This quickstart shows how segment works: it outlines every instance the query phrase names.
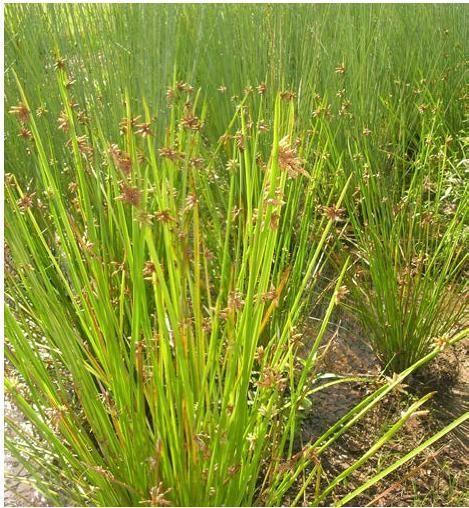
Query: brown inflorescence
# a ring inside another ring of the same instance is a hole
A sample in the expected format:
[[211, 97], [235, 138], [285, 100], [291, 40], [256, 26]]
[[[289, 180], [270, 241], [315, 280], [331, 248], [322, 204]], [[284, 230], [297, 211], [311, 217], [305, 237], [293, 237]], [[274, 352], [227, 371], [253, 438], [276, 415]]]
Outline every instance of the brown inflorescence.
[[10, 114], [12, 114], [16, 115], [21, 123], [24, 124], [28, 122], [30, 111], [26, 104], [22, 102], [19, 102], [16, 106], [12, 106], [9, 111]]
[[119, 197], [123, 202], [131, 205], [137, 207], [139, 206], [141, 198], [141, 190], [136, 187], [134, 187], [124, 184], [121, 189], [122, 193], [120, 197]]
[[111, 144], [109, 148], [109, 153], [116, 167], [120, 170], [127, 175], [129, 175], [132, 168], [132, 164], [130, 156], [127, 152], [122, 151], [117, 144]]
[[281, 169], [287, 171], [290, 178], [295, 178], [300, 175], [309, 176], [309, 175], [305, 170], [303, 166], [304, 162], [298, 155], [295, 148], [291, 146], [288, 140], [288, 135], [280, 141], [279, 145], [278, 158], [279, 164]]

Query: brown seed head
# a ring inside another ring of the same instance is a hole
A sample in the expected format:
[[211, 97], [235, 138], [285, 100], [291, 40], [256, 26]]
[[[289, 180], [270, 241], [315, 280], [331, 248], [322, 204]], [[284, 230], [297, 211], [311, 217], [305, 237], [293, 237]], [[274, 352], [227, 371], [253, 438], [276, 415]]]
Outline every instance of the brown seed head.
[[19, 199], [17, 203], [18, 203], [19, 209], [24, 212], [32, 208], [33, 204], [33, 199], [36, 193], [34, 192], [35, 193], [27, 194], [27, 193], [23, 195], [23, 197]]
[[147, 261], [144, 263], [143, 274], [144, 278], [149, 279], [151, 279], [152, 274], [155, 272], [155, 266], [153, 262], [151, 261]]
[[166, 98], [168, 102], [170, 102], [175, 98], [176, 94], [175, 90], [173, 88], [169, 87], [166, 91]]
[[137, 129], [135, 133], [140, 135], [144, 138], [154, 135], [150, 128], [152, 124], [148, 123], [142, 123], [136, 125]]
[[176, 89], [181, 92], [190, 93], [192, 93], [194, 89], [193, 86], [190, 85], [182, 81], [180, 81], [176, 83]]
[[36, 109], [36, 116], [39, 118], [41, 118], [46, 115], [48, 111], [47, 110], [45, 107], [46, 106], [41, 106]]
[[159, 222], [166, 224], [173, 222], [175, 222], [175, 220], [172, 215], [170, 210], [166, 209], [165, 210], [161, 210], [155, 213], [155, 219]]
[[[313, 111], [312, 116], [316, 118], [322, 116], [327, 118], [332, 116], [331, 107], [329, 103], [328, 105], [324, 105], [320, 106]], [[352, 115], [348, 112], [348, 106], [346, 106], [347, 110], [340, 110], [344, 113], [343, 114], [342, 116], [350, 116]]]
[[447, 348], [449, 344], [450, 340], [450, 336], [448, 334], [444, 334], [441, 336], [437, 337], [433, 339], [433, 344], [435, 348], [439, 350], [443, 350]]
[[193, 157], [195, 158], [191, 158], [190, 163], [191, 166], [195, 168], [199, 168], [203, 166], [204, 162], [204, 159], [201, 157]]
[[279, 293], [277, 292], [276, 288], [272, 285], [270, 290], [264, 293], [262, 293], [261, 298], [262, 302], [265, 303], [269, 301], [274, 301], [274, 303], [278, 304]]
[[131, 118], [123, 117], [119, 123], [120, 134], [123, 135], [125, 134], [135, 126], [136, 126], [138, 121], [141, 117], [139, 114], [138, 116]]
[[72, 78], [68, 78], [65, 84], [66, 89], [69, 89], [75, 84], [76, 80]]
[[202, 125], [202, 124], [199, 118], [190, 113], [180, 120], [180, 124], [182, 127], [190, 130], [197, 131], [201, 129]]
[[257, 383], [258, 387], [271, 388], [277, 390], [281, 392], [285, 389], [288, 379], [284, 377], [282, 373], [278, 371], [271, 367], [266, 367], [263, 371], [260, 379]]
[[346, 286], [341, 286], [336, 290], [334, 295], [336, 304], [340, 303], [345, 297], [350, 292]]
[[196, 195], [192, 193], [187, 196], [185, 202], [185, 206], [183, 211], [186, 212], [192, 209], [197, 205], [199, 201]]
[[163, 483], [159, 481], [159, 485], [155, 486], [150, 489], [150, 497], [151, 495], [150, 504], [153, 507], [161, 507], [159, 506], [166, 507], [171, 506], [171, 502], [165, 497], [172, 489], [163, 489]]
[[144, 210], [138, 210], [135, 218], [136, 222], [143, 226], [144, 225], [151, 225], [154, 217], [153, 214], [150, 213]]
[[65, 112], [66, 111], [62, 111], [59, 116], [57, 120], [59, 129], [65, 131], [63, 132], [68, 132], [69, 130], [69, 120]]
[[270, 220], [270, 226], [272, 230], [277, 230], [279, 226], [280, 216], [278, 213], [274, 212], [275, 213], [272, 213]]
[[422, 114], [426, 112], [429, 108], [430, 107], [426, 104], [423, 103], [418, 105], [418, 111]]
[[141, 190], [136, 187], [132, 187], [125, 184], [122, 187], [122, 193], [120, 198], [123, 202], [131, 205], [136, 207], [139, 206], [141, 198]]
[[303, 165], [304, 161], [297, 155], [296, 149], [289, 144], [287, 135], [279, 143], [278, 159], [279, 163], [281, 169], [287, 171], [290, 178], [297, 178], [300, 174], [309, 177], [309, 174], [304, 170]]
[[290, 90], [285, 90], [280, 93], [280, 98], [285, 101], [288, 102], [292, 101], [296, 98], [296, 94], [294, 91]]
[[260, 132], [267, 132], [269, 130], [269, 126], [268, 123], [263, 120], [261, 120], [258, 124], [258, 128]]
[[342, 75], [345, 74], [346, 70], [345, 64], [344, 63], [340, 63], [342, 64], [337, 65], [335, 69], [335, 73]]
[[77, 112], [77, 121], [82, 125], [84, 125], [88, 123], [89, 122], [89, 118], [86, 112], [87, 111], [81, 110]]
[[19, 102], [16, 106], [12, 106], [9, 111], [10, 114], [12, 114], [16, 115], [21, 123], [24, 124], [28, 122], [30, 111], [24, 102]]
[[277, 206], [281, 206], [285, 204], [285, 203], [282, 199], [276, 198], [267, 198], [263, 201], [266, 205]]
[[237, 217], [238, 217], [241, 212], [241, 208], [240, 208], [235, 205], [232, 210], [232, 220], [235, 221]]
[[227, 163], [226, 164], [226, 169], [231, 172], [233, 172], [237, 170], [238, 168], [238, 161], [235, 159], [229, 159]]
[[226, 146], [231, 138], [231, 135], [227, 133], [226, 133], [219, 137], [219, 141], [222, 145]]
[[127, 175], [129, 175], [132, 168], [132, 164], [131, 159], [129, 154], [123, 151], [119, 148], [117, 144], [111, 144], [109, 148], [109, 153], [116, 167], [120, 170]]
[[256, 87], [258, 94], [262, 96], [263, 95], [266, 93], [267, 89], [267, 85], [263, 82]]
[[228, 297], [227, 309], [229, 313], [230, 312], [240, 310], [244, 304], [245, 303], [242, 297], [242, 295], [240, 291], [235, 290], [230, 293]]
[[66, 59], [61, 57], [58, 57], [55, 61], [54, 65], [54, 69], [57, 70], [63, 70], [65, 69]]
[[183, 154], [169, 147], [164, 147], [159, 149], [159, 152], [160, 156], [168, 159], [172, 161], [180, 160], [183, 159]]
[[77, 139], [78, 147], [79, 151], [89, 159], [93, 158], [94, 152], [93, 148], [89, 142], [87, 136], [85, 135], [81, 135], [83, 136], [77, 137]]
[[323, 214], [330, 219], [336, 222], [343, 220], [344, 216], [345, 210], [344, 208], [338, 208], [334, 205], [327, 207], [322, 207]]
[[32, 138], [32, 134], [30, 130], [23, 126], [22, 128], [21, 126], [20, 133], [17, 135], [22, 138], [28, 140]]
[[245, 138], [241, 131], [237, 131], [233, 138], [234, 139], [236, 143], [236, 147], [241, 151], [244, 151], [245, 149]]
[[257, 348], [255, 352], [254, 357], [254, 358], [259, 361], [261, 361], [263, 358], [265, 354], [265, 349], [262, 345], [258, 347]]

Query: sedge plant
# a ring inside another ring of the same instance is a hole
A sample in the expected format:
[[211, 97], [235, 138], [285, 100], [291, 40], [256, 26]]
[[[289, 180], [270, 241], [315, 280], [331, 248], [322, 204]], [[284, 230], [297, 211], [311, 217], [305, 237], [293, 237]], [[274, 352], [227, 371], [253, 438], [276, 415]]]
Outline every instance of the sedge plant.
[[[320, 455], [413, 371], [466, 333], [443, 334], [457, 323], [460, 308], [445, 296], [460, 280], [465, 257], [460, 245], [466, 204], [463, 198], [442, 226], [423, 228], [416, 218], [447, 198], [447, 165], [458, 171], [449, 144], [439, 159], [423, 139], [437, 128], [427, 121], [419, 140], [407, 126], [419, 124], [413, 96], [420, 100], [424, 81], [446, 105], [445, 119], [455, 128], [462, 117], [463, 7], [415, 6], [412, 17], [401, 7], [243, 6], [80, 6], [11, 5], [6, 7], [6, 128], [5, 243], [7, 391], [31, 426], [31, 433], [10, 417], [7, 424], [16, 436], [6, 444], [50, 503], [105, 506], [228, 505], [324, 503], [330, 493], [388, 441], [429, 397], [414, 403], [373, 446], [335, 479], [325, 477]], [[316, 387], [318, 350], [335, 305], [342, 297], [350, 268], [349, 254], [354, 267], [374, 268], [365, 285], [346, 284], [362, 301], [359, 311], [367, 330], [376, 331], [375, 350], [400, 373], [387, 381], [313, 442], [298, 446], [298, 420]], [[370, 190], [366, 171], [339, 178], [346, 148], [362, 132], [384, 145], [398, 132], [397, 146], [417, 152], [414, 172]], [[343, 505], [464, 420], [464, 415], [392, 466], [370, 478], [340, 501]], [[356, 240], [331, 275], [329, 262], [345, 232], [340, 207], [346, 208]], [[394, 226], [387, 206], [378, 206], [395, 189], [392, 203], [405, 203]], [[378, 239], [394, 247], [390, 275]], [[364, 210], [357, 211], [349, 195], [361, 186]], [[421, 193], [428, 166], [435, 167], [428, 194]], [[372, 286], [389, 275], [397, 281], [392, 290]], [[391, 343], [382, 331], [387, 315], [394, 319]], [[319, 322], [314, 332], [302, 325], [311, 312]], [[437, 55], [424, 49], [436, 36], [441, 43]], [[400, 316], [408, 316], [405, 335], [397, 329]], [[440, 328], [437, 316], [458, 312]], [[331, 283], [323, 290], [326, 270]], [[398, 40], [413, 37], [406, 47]]]
[[[20, 129], [30, 132], [24, 139], [38, 172], [34, 189], [14, 174], [6, 174], [6, 354], [10, 366], [5, 388], [34, 430], [28, 431], [11, 418], [8, 423], [16, 436], [6, 444], [30, 473], [36, 488], [53, 504], [90, 504], [98, 506], [232, 505], [277, 504], [303, 478], [296, 503], [314, 478], [318, 486], [323, 472], [317, 457], [414, 369], [384, 384], [314, 442], [299, 449], [295, 443], [298, 415], [311, 391], [317, 353], [347, 267], [342, 267], [319, 329], [310, 348], [300, 355], [301, 335], [298, 330], [306, 296], [313, 295], [332, 237], [333, 219], [307, 205], [324, 175], [320, 158], [309, 168], [294, 141], [294, 106], [277, 97], [270, 141], [259, 143], [266, 131], [249, 120], [251, 114], [262, 118], [262, 104], [252, 111], [242, 102], [221, 140], [212, 148], [202, 138], [206, 107], [198, 94], [183, 88], [174, 100], [163, 146], [154, 150], [153, 119], [147, 107], [138, 123], [128, 101], [120, 123], [121, 139], [116, 143], [109, 139], [98, 118], [84, 126], [79, 123], [66, 88], [66, 70], [58, 69], [58, 86], [64, 108], [61, 120], [69, 171], [58, 174], [49, 139], [41, 131], [20, 85], [21, 100], [14, 110]], [[428, 399], [428, 395], [412, 406], [365, 456], [322, 491], [317, 489], [314, 502], [318, 502], [389, 440], [411, 414]], [[263, 163], [257, 148], [271, 145]], [[334, 206], [340, 206], [347, 189], [345, 184]]]
[[391, 162], [373, 157], [368, 145], [354, 147], [352, 151], [364, 153], [362, 160], [352, 161], [354, 178], [353, 191], [348, 194], [346, 205], [351, 227], [344, 236], [346, 246], [350, 247], [355, 259], [348, 286], [351, 292], [350, 306], [363, 325], [368, 339], [381, 360], [384, 368], [393, 372], [400, 372], [428, 353], [436, 345], [443, 349], [449, 339], [461, 329], [467, 309], [465, 301], [467, 294], [467, 224], [469, 205], [464, 173], [465, 169], [461, 161], [464, 151], [445, 129], [440, 104], [429, 101], [428, 111], [421, 111], [421, 120], [415, 150], [411, 153], [405, 152]]
[[[27, 188], [12, 174], [7, 175], [6, 237], [11, 264], [7, 270], [6, 355], [16, 373], [5, 386], [36, 431], [35, 436], [22, 436], [38, 447], [14, 448], [32, 471], [47, 470], [48, 480], [37, 483], [47, 498], [59, 503], [66, 493], [67, 502], [102, 505], [235, 505], [252, 504], [279, 474], [280, 467], [272, 467], [259, 493], [258, 479], [267, 461], [274, 465], [292, 457], [297, 412], [305, 396], [320, 339], [300, 366], [296, 357], [300, 342], [296, 328], [306, 292], [311, 292], [322, 262], [322, 253], [333, 221], [300, 211], [299, 188], [308, 199], [318, 182], [306, 170], [291, 141], [294, 126], [292, 105], [282, 108], [277, 98], [270, 153], [263, 167], [256, 158], [259, 130], [253, 133], [242, 104], [233, 121], [233, 128], [211, 152], [201, 140], [205, 108], [196, 95], [188, 107], [186, 89], [175, 99], [164, 145], [155, 152], [151, 116], [147, 108], [138, 124], [127, 100], [119, 144], [109, 141], [97, 118], [91, 125], [81, 126], [67, 94], [65, 69], [58, 69], [59, 90], [63, 101], [62, 125], [70, 158], [69, 184], [58, 178], [48, 153], [51, 145], [39, 129], [25, 95], [16, 109], [20, 129], [28, 130], [27, 142], [38, 173], [37, 188]], [[312, 250], [306, 238], [280, 233], [290, 215], [299, 217], [298, 231], [308, 231], [313, 222], [319, 235]], [[219, 173], [224, 151], [230, 156]]]

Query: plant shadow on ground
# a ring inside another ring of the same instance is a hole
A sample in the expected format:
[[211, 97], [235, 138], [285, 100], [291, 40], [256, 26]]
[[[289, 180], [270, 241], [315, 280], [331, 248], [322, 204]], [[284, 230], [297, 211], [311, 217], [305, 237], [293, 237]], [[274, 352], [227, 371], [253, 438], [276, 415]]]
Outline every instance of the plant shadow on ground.
[[[469, 341], [466, 339], [452, 348], [442, 351], [440, 355], [408, 379], [407, 384], [380, 403], [362, 420], [321, 457], [321, 462], [326, 478], [333, 478], [361, 457], [411, 402], [429, 392], [436, 392], [425, 408], [428, 412], [412, 417], [398, 434], [375, 455], [353, 474], [324, 501], [323, 506], [331, 506], [377, 471], [383, 469], [395, 460], [417, 446], [440, 428], [469, 409]], [[469, 429], [467, 422], [353, 500], [353, 506], [467, 506], [469, 502], [467, 494], [469, 487], [469, 467], [467, 437]], [[376, 387], [380, 380], [380, 366], [375, 355], [364, 339], [362, 330], [348, 315], [336, 317], [336, 324], [331, 324], [331, 332], [323, 347], [323, 355], [319, 369], [324, 372], [348, 376], [363, 376], [363, 381], [334, 385], [314, 394], [312, 410], [303, 420], [299, 439], [304, 442], [315, 439], [344, 415]], [[309, 505], [307, 492], [302, 505]]]

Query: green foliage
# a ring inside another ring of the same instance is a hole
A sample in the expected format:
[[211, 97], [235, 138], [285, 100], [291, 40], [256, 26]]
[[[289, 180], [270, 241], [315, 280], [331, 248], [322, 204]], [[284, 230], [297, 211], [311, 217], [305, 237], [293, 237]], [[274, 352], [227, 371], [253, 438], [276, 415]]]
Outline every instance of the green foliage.
[[351, 306], [365, 327], [367, 335], [384, 366], [395, 372], [402, 371], [430, 351], [436, 345], [442, 347], [461, 325], [466, 308], [464, 301], [467, 295], [467, 282], [465, 278], [468, 260], [467, 243], [468, 196], [464, 170], [442, 118], [441, 110], [436, 103], [432, 116], [423, 119], [419, 142], [412, 157], [402, 169], [396, 164], [380, 164], [370, 160], [354, 162], [354, 190], [346, 200], [350, 221], [350, 233], [345, 242], [355, 251], [356, 263], [350, 274], [349, 286], [352, 293]]
[[[5, 314], [7, 371], [6, 390], [31, 425], [30, 432], [11, 419], [8, 423], [16, 436], [6, 443], [51, 503], [101, 506], [242, 505], [300, 503], [309, 489], [309, 502], [316, 505], [385, 444], [430, 396], [418, 400], [360, 459], [335, 478], [324, 479], [320, 455], [417, 368], [468, 333], [458, 329], [465, 306], [456, 300], [464, 285], [467, 209], [463, 117], [466, 101], [463, 71], [468, 37], [464, 6], [186, 5], [11, 5], [5, 8], [5, 178]], [[349, 380], [338, 378], [318, 387], [318, 352], [335, 306], [343, 300], [362, 322], [382, 362], [397, 373], [313, 442], [300, 446], [296, 440], [302, 415], [312, 393], [328, 385]], [[305, 325], [312, 313], [319, 324], [313, 331]], [[366, 480], [365, 489], [393, 469]]]

